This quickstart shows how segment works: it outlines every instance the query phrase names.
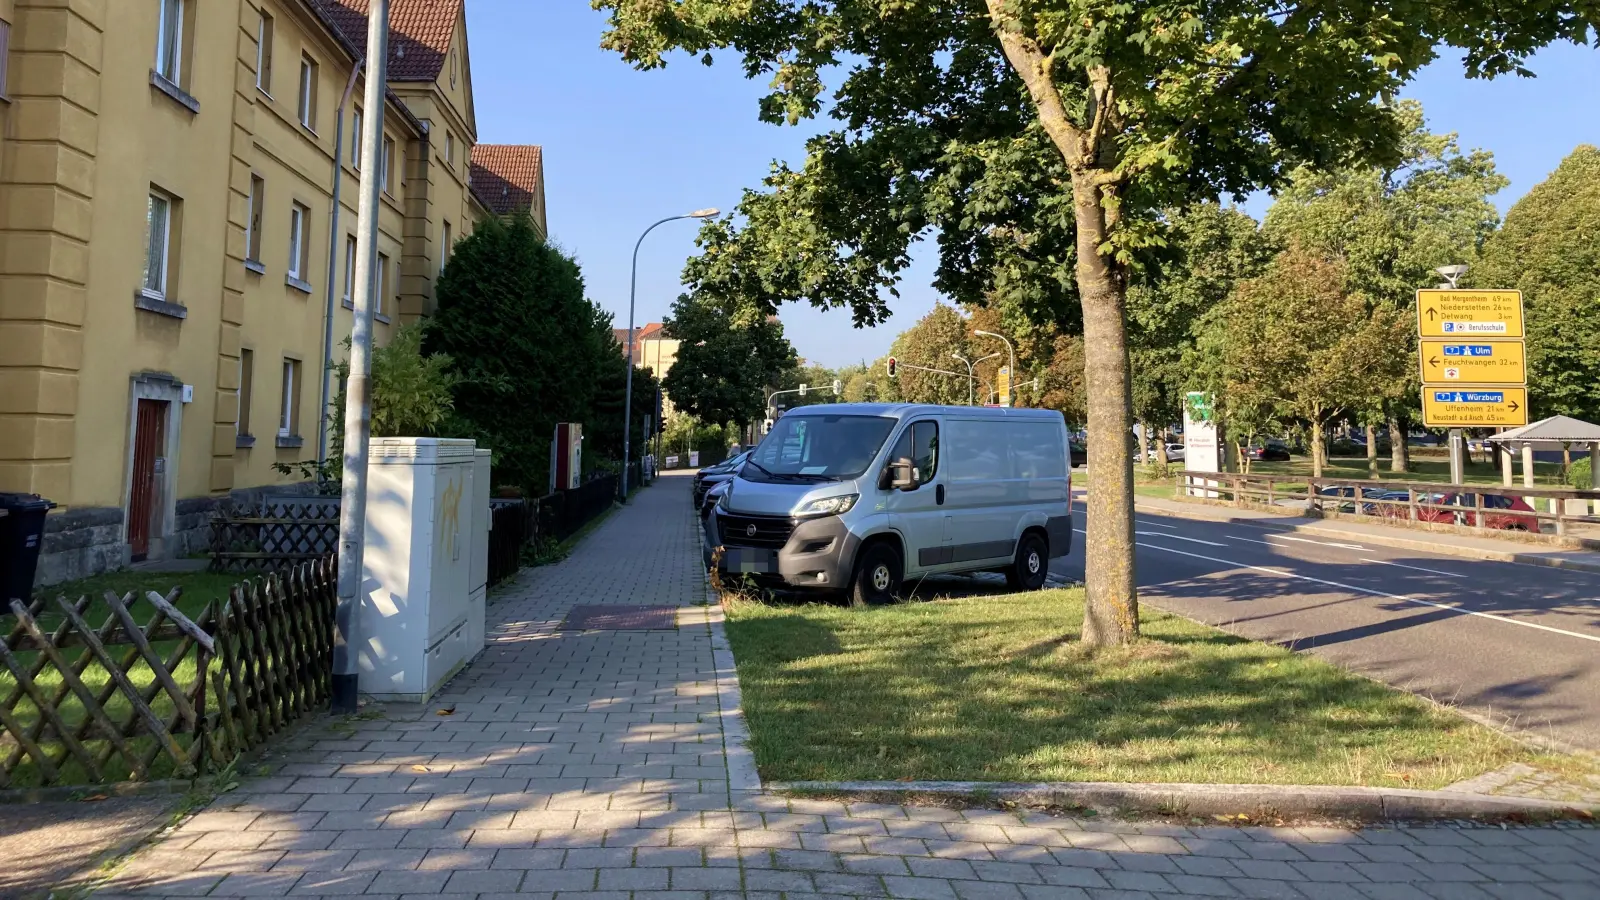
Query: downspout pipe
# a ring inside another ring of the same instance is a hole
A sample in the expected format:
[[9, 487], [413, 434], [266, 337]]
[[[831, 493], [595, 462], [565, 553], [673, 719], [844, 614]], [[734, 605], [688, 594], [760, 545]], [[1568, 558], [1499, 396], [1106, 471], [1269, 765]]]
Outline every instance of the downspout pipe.
[[321, 411], [318, 428], [318, 462], [325, 466], [329, 449], [328, 409], [330, 400], [333, 329], [341, 204], [342, 160], [344, 152], [343, 135], [344, 114], [365, 63], [365, 57], [356, 59], [337, 109], [332, 180], [332, 202], [329, 219], [328, 258], [323, 344], [323, 362], [321, 380]]

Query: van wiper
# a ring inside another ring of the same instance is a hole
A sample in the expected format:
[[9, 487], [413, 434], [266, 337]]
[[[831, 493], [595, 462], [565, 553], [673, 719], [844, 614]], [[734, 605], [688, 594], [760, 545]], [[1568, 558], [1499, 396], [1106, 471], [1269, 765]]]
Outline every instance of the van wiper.
[[756, 462], [752, 459], [747, 461], [747, 464], [753, 466], [762, 473], [773, 480], [798, 480], [807, 477], [791, 473], [775, 473]]

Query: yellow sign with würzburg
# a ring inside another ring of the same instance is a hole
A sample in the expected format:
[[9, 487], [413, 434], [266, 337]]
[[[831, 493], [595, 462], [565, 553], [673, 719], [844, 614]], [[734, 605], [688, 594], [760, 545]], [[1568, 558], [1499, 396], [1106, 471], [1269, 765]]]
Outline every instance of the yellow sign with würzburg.
[[1521, 338], [1525, 337], [1522, 294], [1519, 290], [1469, 290], [1423, 289], [1417, 291], [1417, 302], [1419, 333], [1420, 337], [1467, 338]]
[[1519, 340], [1495, 340], [1473, 339], [1454, 340], [1424, 339], [1418, 344], [1422, 383], [1432, 385], [1526, 385], [1526, 360], [1524, 343]]
[[1460, 428], [1465, 427], [1514, 427], [1527, 424], [1527, 393], [1524, 387], [1502, 387], [1468, 386], [1446, 388], [1428, 385], [1421, 388], [1424, 424], [1428, 427]]

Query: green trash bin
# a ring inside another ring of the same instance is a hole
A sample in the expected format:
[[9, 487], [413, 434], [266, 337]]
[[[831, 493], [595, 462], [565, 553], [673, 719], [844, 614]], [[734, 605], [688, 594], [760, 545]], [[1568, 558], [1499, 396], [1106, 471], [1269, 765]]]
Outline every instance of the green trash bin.
[[0, 609], [8, 609], [11, 599], [19, 599], [26, 604], [31, 601], [33, 583], [41, 550], [46, 514], [57, 504], [33, 494], [9, 493], [0, 492]]

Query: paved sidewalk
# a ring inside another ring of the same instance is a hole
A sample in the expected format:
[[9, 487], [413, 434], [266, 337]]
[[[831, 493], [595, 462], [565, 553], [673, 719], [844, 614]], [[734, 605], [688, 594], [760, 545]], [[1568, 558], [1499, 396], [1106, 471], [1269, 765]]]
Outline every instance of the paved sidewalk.
[[[687, 479], [670, 476], [615, 514], [562, 563], [525, 572], [493, 599], [490, 648], [427, 709], [388, 707], [383, 717], [327, 722], [291, 746], [278, 769], [190, 819], [128, 865], [97, 897], [381, 896], [470, 900], [697, 900], [847, 897], [1147, 900], [1158, 897], [1409, 898], [1600, 898], [1600, 829], [1587, 827], [1370, 829], [1186, 827], [1014, 813], [768, 797], [753, 791], [728, 682], [718, 677], [728, 660], [716, 609], [696, 607], [705, 597]], [[669, 604], [681, 607], [677, 630], [571, 632], [560, 628], [566, 612], [576, 604]]]

